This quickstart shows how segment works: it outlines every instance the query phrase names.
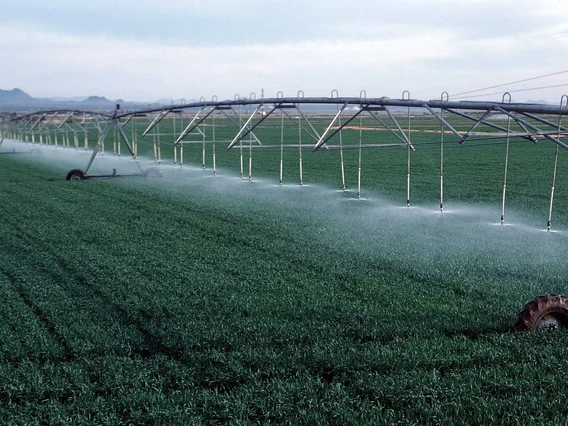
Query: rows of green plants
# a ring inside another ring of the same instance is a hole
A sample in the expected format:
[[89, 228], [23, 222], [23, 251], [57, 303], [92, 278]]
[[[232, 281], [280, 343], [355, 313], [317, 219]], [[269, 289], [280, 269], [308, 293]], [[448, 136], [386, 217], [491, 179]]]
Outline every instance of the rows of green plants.
[[[566, 366], [566, 333], [515, 333], [510, 330], [522, 305], [540, 293], [564, 291], [563, 233], [550, 234], [516, 228], [490, 228], [471, 211], [483, 210], [481, 219], [500, 215], [504, 146], [447, 149], [445, 177], [447, 208], [465, 210], [462, 221], [446, 216], [413, 215], [417, 210], [391, 210], [406, 203], [406, 150], [367, 150], [363, 159], [364, 202], [352, 202], [353, 192], [339, 194], [339, 152], [305, 153], [305, 188], [273, 187], [278, 175], [279, 151], [253, 151], [254, 181], [238, 180], [238, 153], [219, 153], [220, 176], [211, 178], [211, 164], [200, 171], [200, 148], [195, 148], [196, 168], [164, 168], [164, 180], [62, 180], [71, 163], [63, 159], [55, 165], [36, 157], [0, 156], [0, 242], [0, 311], [0, 416], [9, 424], [269, 424], [465, 424], [563, 424], [568, 414], [563, 401], [567, 388], [561, 372]], [[554, 151], [550, 144], [514, 143], [511, 148], [508, 200], [512, 217], [533, 228], [545, 227]], [[425, 148], [412, 155], [412, 204], [432, 212], [438, 205], [439, 151]], [[559, 229], [566, 227], [566, 192], [561, 188], [567, 172], [561, 157], [554, 218]], [[286, 152], [286, 183], [297, 183], [297, 152]], [[355, 186], [357, 159], [354, 151], [345, 151], [349, 189]]]

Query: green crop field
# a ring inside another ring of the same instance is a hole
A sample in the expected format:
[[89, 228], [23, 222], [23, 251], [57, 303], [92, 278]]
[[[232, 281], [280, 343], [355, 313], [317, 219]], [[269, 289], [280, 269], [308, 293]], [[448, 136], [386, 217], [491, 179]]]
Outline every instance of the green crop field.
[[[357, 150], [344, 152], [348, 192], [340, 192], [339, 151], [303, 152], [305, 187], [298, 184], [298, 149], [285, 150], [284, 186], [278, 185], [279, 151], [271, 148], [253, 150], [253, 181], [239, 178], [239, 150], [225, 153], [221, 142], [216, 153], [218, 177], [211, 172], [212, 150], [208, 144], [206, 170], [201, 169], [201, 145], [186, 147], [184, 167], [163, 166], [164, 179], [121, 179], [63, 180], [68, 169], [84, 167], [89, 155], [71, 150], [46, 148], [41, 156], [0, 155], [0, 418], [3, 424], [196, 424], [567, 424], [568, 336], [567, 332], [513, 332], [512, 327], [524, 304], [539, 295], [567, 291], [568, 155], [560, 153], [552, 232], [545, 233], [555, 146], [548, 142], [533, 143], [512, 141], [505, 226], [500, 226], [504, 144], [467, 148], [448, 141], [445, 162], [445, 213], [439, 214], [439, 158], [434, 135], [418, 140], [412, 159], [411, 208], [406, 208], [406, 149], [365, 150], [362, 162], [362, 200], [355, 200]], [[126, 168], [129, 162], [111, 156], [107, 153], [95, 161], [95, 171]], [[267, 124], [261, 139], [279, 139], [278, 131]], [[172, 147], [164, 143], [162, 154], [171, 165]], [[139, 153], [151, 156], [152, 145], [146, 144]], [[248, 167], [246, 144], [243, 163]]]

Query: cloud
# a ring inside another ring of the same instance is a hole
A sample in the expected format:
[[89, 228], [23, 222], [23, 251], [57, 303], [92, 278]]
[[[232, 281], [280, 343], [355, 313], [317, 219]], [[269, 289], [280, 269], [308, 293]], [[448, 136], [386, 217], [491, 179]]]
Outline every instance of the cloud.
[[[104, 95], [110, 98], [145, 101], [165, 97], [189, 99], [217, 95], [220, 99], [232, 98], [236, 91], [244, 97], [263, 88], [268, 96], [281, 90], [287, 95], [295, 95], [300, 88], [309, 96], [327, 96], [333, 88], [346, 96], [357, 96], [363, 88], [370, 96], [399, 97], [403, 90], [410, 90], [414, 97], [437, 98], [442, 91], [456, 93], [557, 71], [563, 67], [558, 55], [568, 47], [568, 25], [562, 20], [568, 10], [568, 2], [462, 0], [458, 7], [450, 0], [399, 1], [387, 3], [373, 0], [347, 5], [344, 1], [309, 2], [294, 0], [272, 2], [256, 0], [242, 1], [164, 1], [103, 0], [78, 4], [67, 0], [51, 3], [35, 0], [6, 0], [4, 11], [5, 24], [0, 25], [0, 44], [4, 59], [0, 72], [4, 88], [19, 87], [36, 96]], [[552, 99], [558, 98], [558, 89], [544, 93]], [[546, 84], [563, 81], [559, 78]]]
[[55, 96], [70, 87], [74, 90], [95, 90], [100, 94], [137, 100], [149, 99], [140, 96], [163, 97], [197, 97], [202, 94], [210, 96], [215, 93], [224, 98], [233, 96], [233, 90], [258, 90], [264, 86], [271, 86], [273, 91], [283, 90], [296, 92], [299, 88], [316, 96], [339, 86], [343, 91], [358, 95], [361, 83], [390, 75], [387, 70], [407, 66], [418, 66], [422, 61], [447, 57], [452, 54], [453, 50], [447, 34], [439, 32], [419, 37], [401, 36], [397, 39], [360, 41], [332, 41], [271, 44], [259, 42], [243, 46], [196, 47], [114, 39], [106, 37], [78, 37], [10, 27], [0, 27], [0, 45], [5, 53], [27, 52], [17, 63], [5, 63], [3, 71], [11, 80], [32, 81], [43, 88], [35, 96]]

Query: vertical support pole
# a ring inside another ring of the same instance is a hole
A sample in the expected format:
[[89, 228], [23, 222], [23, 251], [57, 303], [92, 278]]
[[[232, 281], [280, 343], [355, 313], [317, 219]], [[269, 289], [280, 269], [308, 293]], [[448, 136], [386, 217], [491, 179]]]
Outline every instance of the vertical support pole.
[[360, 199], [361, 193], [361, 171], [362, 149], [362, 114], [360, 114], [359, 117], [359, 127], [358, 150], [358, 161], [357, 184], [357, 198]]
[[87, 130], [85, 130], [84, 135], [84, 149], [87, 150], [88, 148], [88, 134]]
[[[281, 122], [280, 143], [280, 158], [279, 179], [280, 185], [284, 184], [283, 183], [283, 163], [284, 141], [284, 113], [282, 109], [281, 111]], [[277, 94], [277, 98], [283, 98], [283, 92], [279, 91]]]
[[[118, 134], [118, 128], [117, 131], [117, 153], [120, 158], [121, 155], [121, 140]], [[120, 125], [119, 122], [118, 125]]]
[[[341, 176], [342, 190], [345, 191], [346, 189], [345, 180], [344, 157], [342, 139], [342, 131], [343, 130], [339, 130], [339, 140], [340, 162]], [[335, 88], [331, 93], [331, 98], [338, 98], [338, 92]], [[338, 119], [338, 125], [340, 129], [341, 129], [341, 114], [339, 114]], [[338, 112], [340, 111], [340, 107], [338, 103], [337, 106]]]
[[138, 147], [138, 138], [137, 131], [136, 133], [134, 122], [133, 125], [133, 149], [136, 157], [138, 157], [138, 151], [137, 153]]
[[[54, 134], [54, 141], [55, 147], [58, 147], [58, 135], [56, 131]], [[32, 142], [34, 142], [33, 135], [32, 136]]]
[[[410, 191], [411, 169], [411, 147], [410, 143], [409, 143], [407, 147], [407, 197], [406, 201], [407, 207], [410, 207]], [[410, 125], [410, 106], [407, 109], [407, 138], [409, 142], [410, 142], [411, 138]], [[410, 92], [406, 89], [402, 94], [402, 99], [405, 100], [405, 99], [410, 100]]]
[[[205, 169], [206, 159], [206, 128], [204, 125], [203, 130], [202, 149], [202, 169]], [[205, 102], [205, 98], [201, 96], [200, 101], [201, 102]]]
[[[214, 111], [211, 115], [212, 119], [212, 153], [213, 171], [213, 175], [216, 176], [216, 149], [215, 142], [216, 138], [215, 125], [215, 113]], [[217, 102], [217, 96], [213, 96], [212, 99], [213, 102]]]
[[[239, 148], [240, 170], [240, 177], [244, 179], [244, 174], [243, 153], [243, 147], [242, 140], [240, 140], [239, 144]], [[239, 103], [237, 110], [238, 119], [239, 125], [239, 131], [242, 127], [241, 108], [241, 106]], [[235, 94], [234, 99], [236, 101], [240, 100], [240, 96], [237, 94]]]
[[[180, 143], [180, 151], [179, 149], [180, 155], [180, 167], [184, 166], [183, 165], [183, 143]], [[180, 133], [184, 127], [183, 126], [183, 110], [180, 114]], [[185, 103], [185, 99], [183, 103], [184, 105]]]
[[87, 131], [88, 126], [86, 123], [86, 114], [84, 111], [83, 115], [82, 124], [84, 124], [83, 131], [84, 132], [83, 139], [84, 150], [87, 150], [88, 146], [88, 142], [87, 135], [88, 129]]
[[[176, 123], [175, 114], [174, 112], [172, 119], [172, 134], [175, 141], [176, 129]], [[177, 165], [177, 146], [175, 145], [173, 146], [174, 152], [174, 166]]]
[[203, 130], [202, 145], [202, 169], [205, 169], [206, 161], [206, 137], [205, 135], [206, 129], [204, 126]]
[[161, 140], [160, 123], [158, 123], [157, 126], [157, 148], [158, 160], [158, 164], [161, 164]]
[[[345, 175], [344, 160], [344, 156], [342, 140], [342, 130], [340, 130], [339, 133], [340, 156], [340, 158], [341, 178], [342, 186], [342, 191], [346, 191]], [[341, 126], [341, 115], [339, 115], [338, 120], [338, 124], [340, 128]], [[338, 108], [340, 108], [339, 106], [338, 104]]]
[[118, 131], [115, 127], [113, 130], [113, 155], [116, 156], [117, 154], [117, 141]]
[[154, 159], [156, 162], [158, 158], [157, 153], [157, 143], [156, 136], [156, 132], [154, 129], [153, 134], [153, 145]]
[[[507, 119], [507, 126], [506, 147], [505, 156], [504, 175], [502, 197], [502, 207], [501, 212], [500, 223], [503, 224], [504, 222], [505, 207], [506, 195], [507, 179], [508, 167], [509, 147], [510, 139], [510, 117], [508, 114]], [[502, 103], [505, 103], [505, 98], [508, 97], [508, 103], [512, 102], [511, 101], [511, 94], [507, 92], [503, 94]]]
[[248, 175], [249, 181], [252, 181], [252, 137], [249, 133], [249, 149], [248, 168]]
[[[559, 150], [559, 146], [560, 145], [556, 144], [555, 149], [555, 153], [553, 171], [552, 183], [550, 199], [549, 210], [547, 225], [547, 231], [550, 231], [551, 227], [551, 222], [554, 196], [556, 175], [557, 171], [557, 166]], [[560, 102], [560, 112], [558, 120], [558, 133], [557, 138], [560, 139], [561, 123], [562, 113], [562, 109], [564, 106], [568, 106], [568, 95], [563, 95]]]
[[[443, 180], [444, 168], [444, 125], [441, 121], [440, 128], [440, 212], [443, 212], [444, 182]], [[442, 103], [449, 100], [449, 96], [447, 92], [442, 92], [441, 97], [441, 101]], [[444, 111], [442, 107], [440, 110], [440, 116], [443, 120]]]
[[[252, 181], [252, 132], [249, 131], [249, 178], [249, 182]], [[255, 93], [251, 93], [250, 95], [250, 99], [256, 99], [256, 95]], [[247, 124], [248, 130], [250, 130], [250, 120], [248, 126]], [[250, 107], [248, 112], [249, 116], [251, 114]]]
[[[357, 198], [360, 199], [361, 197], [361, 176], [362, 154], [362, 114], [359, 114], [359, 137], [358, 144], [359, 142], [358, 153], [358, 165], [357, 186]], [[366, 91], [361, 89], [360, 96], [360, 106], [362, 109], [362, 101], [366, 96]]]
[[[303, 171], [302, 148], [302, 137], [301, 133], [302, 129], [301, 125], [302, 115], [300, 111], [300, 103], [295, 106], [300, 113], [298, 119], [298, 135], [299, 157], [299, 180], [300, 186], [303, 186]], [[304, 93], [301, 89], [297, 94], [298, 98], [302, 97], [303, 99], [304, 95]]]

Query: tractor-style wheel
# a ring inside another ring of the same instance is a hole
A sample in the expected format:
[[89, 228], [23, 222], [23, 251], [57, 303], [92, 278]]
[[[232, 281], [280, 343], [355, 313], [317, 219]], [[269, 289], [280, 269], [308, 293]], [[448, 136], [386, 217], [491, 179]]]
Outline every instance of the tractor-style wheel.
[[519, 313], [515, 328], [518, 330], [526, 330], [530, 331], [539, 330], [554, 330], [568, 327], [568, 299], [564, 296], [548, 294], [550, 295], [539, 296], [525, 305], [524, 309]]
[[66, 179], [67, 180], [85, 180], [86, 178], [85, 172], [79, 169], [73, 169], [67, 174]]
[[161, 170], [157, 168], [153, 167], [150, 168], [149, 168], [144, 172], [144, 176], [148, 178], [160, 178], [163, 176]]

